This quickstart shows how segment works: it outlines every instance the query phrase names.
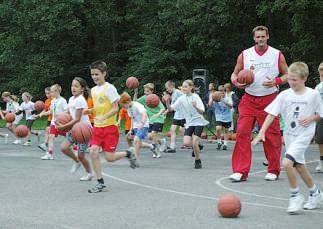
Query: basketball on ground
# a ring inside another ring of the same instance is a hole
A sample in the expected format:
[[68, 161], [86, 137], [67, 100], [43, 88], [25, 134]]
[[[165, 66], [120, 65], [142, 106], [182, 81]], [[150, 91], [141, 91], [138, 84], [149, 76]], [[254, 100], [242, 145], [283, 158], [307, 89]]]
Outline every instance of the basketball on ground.
[[157, 107], [160, 102], [160, 101], [159, 97], [155, 94], [151, 94], [147, 96], [146, 99], [146, 103], [149, 108], [153, 108]]
[[253, 83], [254, 79], [254, 75], [252, 71], [247, 69], [242, 69], [244, 70], [241, 70], [238, 74], [237, 82], [241, 84], [245, 84], [248, 85], [252, 83]]
[[223, 196], [218, 200], [217, 207], [218, 211], [222, 217], [228, 218], [232, 218], [236, 217], [240, 214], [241, 208], [241, 204], [240, 200], [237, 196], [230, 194], [228, 194]]
[[139, 87], [139, 82], [137, 78], [132, 76], [130, 77], [128, 77], [126, 81], [126, 86], [130, 89], [135, 89]]
[[22, 125], [18, 126], [15, 130], [15, 133], [17, 137], [22, 138], [23, 138], [28, 136], [29, 131], [28, 127], [24, 125]]
[[38, 102], [37, 100], [34, 104], [34, 107], [37, 112], [40, 112], [44, 110], [45, 106], [44, 102], [40, 100]]
[[14, 121], [16, 117], [17, 116], [13, 113], [7, 113], [5, 116], [5, 121], [9, 123], [15, 122]]
[[71, 131], [72, 136], [75, 141], [81, 144], [85, 144], [88, 143], [92, 135], [92, 127], [88, 124], [80, 122], [77, 122], [73, 127]]

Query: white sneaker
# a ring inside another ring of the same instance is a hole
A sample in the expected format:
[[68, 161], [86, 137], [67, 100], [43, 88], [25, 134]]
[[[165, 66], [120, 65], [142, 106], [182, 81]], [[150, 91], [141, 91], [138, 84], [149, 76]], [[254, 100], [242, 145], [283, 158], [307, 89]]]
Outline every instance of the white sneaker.
[[267, 173], [264, 179], [268, 181], [274, 181], [278, 179], [278, 176], [275, 174], [271, 173]]
[[313, 210], [311, 209], [316, 209], [318, 204], [323, 200], [323, 196], [319, 190], [318, 192], [312, 195], [310, 195], [306, 204], [304, 204], [304, 209]]
[[8, 144], [8, 140], [9, 134], [4, 134], [4, 143], [7, 144]]
[[21, 144], [21, 140], [17, 139], [12, 143], [17, 145], [20, 144]]
[[156, 155], [154, 154], [151, 155], [153, 156], [151, 157], [156, 158]]
[[39, 144], [38, 146], [39, 150], [40, 148], [41, 150], [46, 152], [47, 151], [47, 147], [45, 143], [41, 143], [43, 144]]
[[162, 152], [166, 151], [167, 147], [166, 148], [167, 145], [166, 138], [162, 138], [164, 139], [160, 139], [161, 143], [160, 147], [160, 151]]
[[289, 201], [289, 205], [287, 209], [287, 212], [290, 214], [296, 214], [302, 209], [303, 201], [304, 203], [304, 198], [301, 194], [297, 194], [299, 195], [290, 198]]
[[46, 153], [45, 155], [40, 158], [43, 160], [53, 160], [54, 158], [52, 154]]
[[80, 178], [80, 181], [90, 181], [94, 178], [94, 174], [90, 173], [86, 173], [83, 177]]
[[243, 174], [239, 173], [234, 173], [228, 177], [232, 180], [230, 181], [236, 182], [240, 182], [242, 179]]
[[25, 146], [31, 146], [33, 144], [29, 141], [27, 141], [22, 145]]
[[316, 168], [314, 169], [318, 172], [323, 172], [322, 165], [322, 161], [320, 160]]
[[160, 151], [157, 151], [157, 155], [154, 157], [159, 158], [161, 157]]
[[81, 164], [79, 161], [78, 163], [74, 163], [70, 171], [71, 174], [73, 174], [80, 168]]

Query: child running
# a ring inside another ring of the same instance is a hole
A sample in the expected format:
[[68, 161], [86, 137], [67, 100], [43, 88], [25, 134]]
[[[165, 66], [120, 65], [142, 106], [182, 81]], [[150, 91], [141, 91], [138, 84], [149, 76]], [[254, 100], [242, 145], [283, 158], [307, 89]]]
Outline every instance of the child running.
[[165, 149], [165, 146], [161, 146], [161, 140], [159, 135], [162, 131], [165, 120], [164, 111], [165, 113], [165, 108], [161, 101], [159, 103], [155, 108], [151, 108], [146, 104], [146, 100], [147, 96], [154, 93], [154, 84], [150, 83], [148, 83], [143, 86], [144, 88], [144, 95], [142, 96], [138, 99], [136, 99], [138, 94], [138, 90], [135, 90], [134, 100], [138, 102], [143, 105], [147, 112], [148, 117], [149, 121], [149, 128], [148, 133], [149, 139], [153, 141], [152, 148], [151, 150], [153, 154], [152, 156], [155, 158], [161, 158], [160, 149], [161, 148]]
[[152, 151], [155, 147], [151, 144], [144, 143], [143, 141], [146, 137], [148, 133], [149, 127], [149, 119], [146, 111], [143, 105], [138, 102], [132, 100], [129, 94], [125, 92], [123, 92], [120, 99], [120, 103], [123, 108], [127, 109], [128, 113], [128, 114], [131, 118], [131, 122], [132, 124], [131, 128], [131, 132], [128, 133], [128, 135], [133, 135], [134, 139], [133, 144], [135, 148], [135, 152], [137, 157], [139, 156], [141, 147], [142, 148], [150, 148]]
[[[8, 139], [9, 135], [8, 134], [0, 133], [0, 137], [4, 138], [4, 143], [7, 144], [8, 144]], [[0, 108], [0, 116], [4, 121], [5, 118]]]
[[[288, 214], [295, 214], [299, 212], [303, 206], [304, 209], [316, 209], [322, 198], [321, 193], [311, 176], [305, 164], [305, 152], [309, 145], [315, 133], [315, 122], [319, 120], [323, 115], [323, 105], [320, 100], [319, 92], [305, 86], [309, 73], [308, 66], [302, 62], [294, 62], [288, 69], [288, 81], [290, 88], [282, 92], [275, 98], [273, 102], [264, 109], [268, 114], [259, 133], [252, 143], [253, 144], [266, 140], [266, 131], [277, 116], [281, 114], [285, 123], [284, 135], [284, 139], [286, 150], [285, 157], [283, 160], [283, 165], [286, 171], [290, 187], [290, 198], [287, 210]], [[297, 180], [296, 171], [309, 189], [309, 197], [307, 203], [303, 205], [304, 198], [300, 193], [300, 189]]]
[[[7, 110], [3, 111], [3, 115], [10, 113], [16, 113], [19, 109], [18, 97], [14, 95], [13, 95], [9, 92], [3, 92], [2, 94], [2, 98], [5, 103], [6, 101], [6, 109]], [[19, 114], [21, 115], [16, 115], [15, 121], [11, 123], [7, 123], [6, 126], [15, 137], [15, 130], [18, 124], [23, 117], [23, 114]], [[14, 144], [21, 144], [21, 140], [17, 138], [16, 139], [13, 143]]]
[[126, 136], [126, 140], [129, 147], [131, 147], [132, 146], [133, 138], [131, 138], [128, 134], [131, 129], [131, 118], [128, 114], [128, 110], [122, 107], [119, 111], [118, 118], [118, 125], [120, 128], [121, 122], [123, 119], [124, 121], [124, 132]]
[[[86, 99], [88, 95], [88, 87], [86, 82], [83, 78], [75, 77], [72, 82], [71, 91], [73, 96], [69, 99], [68, 106], [68, 113], [72, 116], [72, 120], [62, 126], [59, 122], [57, 126], [56, 125], [57, 130], [61, 131], [72, 128], [77, 122], [81, 122], [86, 124], [92, 127], [88, 116], [89, 115], [83, 114], [84, 109], [85, 111], [88, 107]], [[88, 147], [88, 143], [82, 144], [78, 144], [72, 136], [71, 131], [68, 131], [66, 140], [61, 144], [61, 149], [63, 153], [69, 157], [75, 162], [72, 167], [70, 172], [73, 174], [77, 171], [82, 164], [86, 172], [84, 176], [80, 178], [80, 181], [87, 181], [91, 180], [94, 176], [91, 170], [90, 165], [85, 155]], [[71, 149], [71, 148], [75, 143], [77, 146], [77, 157]]]
[[[38, 148], [45, 152], [47, 152], [49, 136], [49, 131], [52, 118], [52, 116], [53, 115], [49, 114], [47, 120], [47, 126], [45, 130], [44, 139], [44, 143], [38, 145]], [[44, 112], [49, 111], [51, 105], [52, 99], [50, 88], [51, 87], [47, 87], [46, 89], [45, 87], [45, 94], [47, 99], [45, 100], [44, 105], [45, 105]]]
[[56, 123], [55, 123], [57, 115], [67, 110], [67, 102], [65, 98], [64, 98], [60, 95], [62, 90], [60, 85], [59, 84], [55, 84], [50, 87], [51, 94], [53, 98], [49, 111], [43, 111], [38, 115], [34, 116], [40, 118], [43, 116], [47, 116], [51, 114], [52, 115], [52, 119], [50, 125], [49, 134], [48, 145], [48, 149], [45, 155], [40, 158], [43, 160], [53, 160], [54, 158], [54, 150], [53, 152], [55, 138], [59, 135], [65, 136], [67, 134], [64, 132], [58, 131], [56, 128]]
[[199, 145], [200, 137], [203, 131], [204, 126], [206, 126], [209, 122], [204, 119], [203, 114], [205, 110], [204, 104], [198, 94], [194, 93], [194, 84], [192, 80], [185, 80], [182, 85], [182, 90], [184, 94], [173, 104], [170, 107], [171, 110], [179, 111], [180, 110], [184, 115], [186, 123], [185, 126], [184, 140], [184, 144], [188, 145], [192, 145], [193, 149], [193, 152], [195, 156], [195, 169], [201, 169], [202, 165], [200, 157], [200, 147]]
[[112, 162], [120, 159], [126, 157], [129, 159], [131, 168], [137, 168], [136, 160], [136, 156], [132, 148], [121, 152], [116, 152], [119, 139], [119, 132], [116, 117], [118, 110], [118, 102], [120, 98], [114, 85], [107, 82], [105, 78], [107, 75], [107, 66], [105, 62], [101, 61], [95, 61], [90, 66], [91, 76], [96, 86], [91, 91], [94, 107], [86, 113], [94, 113], [95, 118], [94, 121], [93, 133], [90, 142], [90, 152], [93, 166], [98, 183], [92, 188], [87, 191], [90, 193], [97, 193], [102, 191], [106, 188], [102, 174], [102, 169], [99, 152], [103, 150], [106, 161]]
[[19, 109], [19, 110], [14, 114], [19, 115], [24, 112], [25, 113], [26, 125], [28, 127], [29, 131], [27, 138], [27, 141], [22, 145], [27, 146], [31, 146], [31, 134], [33, 134], [37, 136], [39, 142], [40, 133], [38, 132], [32, 131], [32, 128], [31, 130], [34, 120], [36, 119], [33, 115], [35, 112], [34, 103], [31, 101], [32, 97], [30, 93], [26, 92], [25, 91], [22, 95], [22, 100], [24, 101], [20, 104]]

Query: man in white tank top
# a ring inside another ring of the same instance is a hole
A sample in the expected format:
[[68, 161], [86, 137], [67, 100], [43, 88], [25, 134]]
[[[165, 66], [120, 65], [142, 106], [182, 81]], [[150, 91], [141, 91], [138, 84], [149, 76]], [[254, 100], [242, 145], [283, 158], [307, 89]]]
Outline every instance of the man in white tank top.
[[[245, 89], [245, 93], [239, 105], [239, 115], [237, 127], [237, 135], [235, 147], [232, 156], [232, 167], [233, 173], [230, 177], [232, 181], [240, 181], [247, 180], [251, 164], [251, 142], [252, 130], [256, 121], [261, 127], [267, 115], [264, 108], [272, 102], [278, 93], [278, 86], [287, 82], [287, 71], [288, 67], [285, 59], [282, 53], [278, 50], [268, 45], [267, 43], [269, 36], [268, 28], [264, 26], [258, 26], [253, 29], [253, 38], [255, 42], [255, 46], [245, 50], [239, 56], [234, 71], [231, 76], [231, 81], [236, 87]], [[277, 179], [280, 173], [281, 138], [280, 133], [279, 118], [276, 118], [270, 127], [270, 131], [266, 132], [266, 140], [263, 144], [266, 157], [268, 161], [268, 172], [265, 177], [265, 180], [273, 181]], [[244, 69], [248, 69], [253, 71], [254, 75], [254, 82], [248, 86], [237, 82], [237, 74]]]

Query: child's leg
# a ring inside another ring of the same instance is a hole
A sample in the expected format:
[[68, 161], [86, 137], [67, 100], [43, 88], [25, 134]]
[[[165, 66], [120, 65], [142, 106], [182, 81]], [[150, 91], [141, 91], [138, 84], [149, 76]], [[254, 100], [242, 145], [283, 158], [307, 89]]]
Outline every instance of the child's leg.
[[175, 149], [176, 133], [176, 131], [177, 125], [171, 125], [170, 132], [171, 133], [170, 146], [171, 149]]
[[72, 147], [72, 143], [68, 141], [65, 141], [61, 144], [60, 148], [61, 146], [61, 151], [67, 156], [71, 158], [75, 163], [79, 163], [79, 160], [78, 159], [70, 148], [71, 145]]
[[295, 162], [287, 158], [284, 158], [282, 163], [286, 171], [289, 183], [291, 190], [294, 189], [292, 190], [298, 189], [298, 185], [296, 175], [296, 171], [294, 167], [294, 164]]
[[[102, 171], [101, 165], [99, 151], [100, 153], [100, 147], [96, 145], [92, 145], [89, 150], [90, 152], [91, 159], [93, 168], [95, 172], [96, 176], [100, 184], [100, 182], [101, 178], [103, 182]], [[102, 181], [101, 183], [103, 183]]]
[[217, 150], [220, 150], [222, 145], [221, 138], [222, 126], [220, 125], [216, 125], [216, 129], [217, 141]]
[[86, 160], [85, 152], [81, 151], [79, 151], [78, 154], [78, 159], [82, 164], [84, 168], [87, 173], [92, 173], [90, 164], [89, 163], [87, 159]]
[[229, 133], [229, 128], [224, 127], [224, 140], [223, 145], [224, 143], [223, 147], [223, 150], [226, 150], [227, 149], [227, 145], [229, 137], [228, 135]]
[[317, 173], [318, 172], [322, 172], [323, 170], [323, 144], [318, 144], [320, 153], [320, 159], [318, 164], [316, 168]]
[[53, 134], [49, 134], [48, 141], [48, 152], [49, 154], [53, 154], [53, 150], [55, 138], [55, 135]]
[[200, 138], [197, 136], [193, 135], [192, 138], [192, 146], [195, 156], [195, 160], [199, 160], [200, 158], [200, 149], [199, 144]]
[[[137, 156], [138, 157], [140, 153], [140, 148], [142, 147], [142, 143], [139, 137], [137, 136], [135, 136], [133, 144], [134, 144], [135, 149], [135, 153]], [[147, 142], [146, 144], [144, 144], [145, 149], [147, 146], [149, 147], [151, 146], [148, 146]]]
[[313, 187], [315, 185], [314, 182], [314, 181], [307, 168], [306, 165], [300, 164], [298, 165], [296, 165], [296, 169], [299, 174], [306, 185], [309, 189]]
[[48, 145], [49, 137], [49, 127], [50, 126], [46, 127], [44, 139], [44, 143], [47, 145]]

